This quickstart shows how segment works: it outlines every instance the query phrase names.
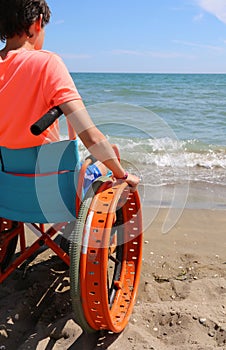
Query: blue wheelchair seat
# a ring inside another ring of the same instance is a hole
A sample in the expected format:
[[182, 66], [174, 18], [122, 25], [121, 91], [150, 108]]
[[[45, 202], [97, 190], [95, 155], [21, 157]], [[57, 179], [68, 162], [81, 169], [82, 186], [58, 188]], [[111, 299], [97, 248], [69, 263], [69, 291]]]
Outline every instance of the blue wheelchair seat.
[[75, 214], [76, 210], [75, 203], [75, 198], [79, 172], [80, 168], [80, 160], [78, 150], [78, 144], [77, 140], [67, 140], [53, 143], [24, 149], [9, 149], [4, 147], [0, 147], [0, 217], [17, 221], [35, 223], [54, 223], [72, 221], [76, 219]]

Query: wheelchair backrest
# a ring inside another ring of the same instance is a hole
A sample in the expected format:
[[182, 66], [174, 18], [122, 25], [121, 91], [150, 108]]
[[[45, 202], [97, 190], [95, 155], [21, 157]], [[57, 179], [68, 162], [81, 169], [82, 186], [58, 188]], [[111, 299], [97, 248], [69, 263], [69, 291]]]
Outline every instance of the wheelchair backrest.
[[58, 222], [63, 222], [75, 220], [75, 196], [80, 165], [77, 140], [67, 140], [30, 148], [22, 149], [10, 149], [0, 146], [0, 216], [9, 219], [17, 221], [43, 223], [49, 222], [53, 223]]

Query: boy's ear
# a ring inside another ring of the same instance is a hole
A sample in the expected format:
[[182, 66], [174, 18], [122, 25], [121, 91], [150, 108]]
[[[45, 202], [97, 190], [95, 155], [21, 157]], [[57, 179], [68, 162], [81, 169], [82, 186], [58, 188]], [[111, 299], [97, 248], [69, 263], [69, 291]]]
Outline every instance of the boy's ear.
[[35, 22], [35, 28], [37, 31], [41, 31], [42, 26], [42, 22], [43, 16], [41, 13], [39, 17]]

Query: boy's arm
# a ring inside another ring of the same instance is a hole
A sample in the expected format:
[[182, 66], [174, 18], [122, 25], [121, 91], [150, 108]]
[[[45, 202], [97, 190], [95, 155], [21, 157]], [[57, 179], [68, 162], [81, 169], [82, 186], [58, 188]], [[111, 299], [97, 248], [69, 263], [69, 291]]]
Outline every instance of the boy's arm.
[[[74, 101], [67, 102], [59, 106], [80, 138], [84, 145], [95, 158], [102, 162], [105, 166], [111, 170], [116, 178], [123, 178], [126, 173], [119, 161], [111, 145], [101, 131], [95, 126], [86, 109], [82, 101], [83, 100], [72, 100]], [[139, 178], [136, 176], [128, 173], [127, 183], [132, 186], [136, 186], [139, 182]]]

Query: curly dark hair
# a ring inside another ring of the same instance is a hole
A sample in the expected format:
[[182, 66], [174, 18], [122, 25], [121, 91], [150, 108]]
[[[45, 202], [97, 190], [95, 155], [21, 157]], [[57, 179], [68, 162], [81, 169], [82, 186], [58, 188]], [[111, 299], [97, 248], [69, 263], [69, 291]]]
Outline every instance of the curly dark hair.
[[49, 22], [51, 13], [49, 8], [45, 0], [0, 0], [0, 40], [4, 43], [6, 39], [11, 38], [17, 35], [22, 36], [25, 32], [29, 38], [31, 35], [29, 31], [30, 26], [38, 19], [41, 14], [43, 15], [42, 24], [43, 27]]

